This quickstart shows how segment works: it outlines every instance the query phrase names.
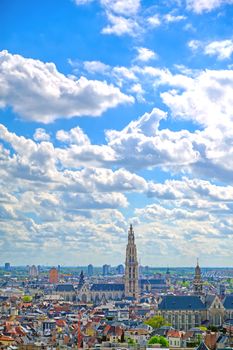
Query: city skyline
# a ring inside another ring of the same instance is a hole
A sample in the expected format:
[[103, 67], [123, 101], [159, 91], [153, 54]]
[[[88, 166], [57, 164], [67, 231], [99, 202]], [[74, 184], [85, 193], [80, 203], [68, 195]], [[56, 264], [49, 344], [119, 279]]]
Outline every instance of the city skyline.
[[137, 246], [138, 261], [144, 266], [171, 267], [194, 266], [198, 256], [201, 266], [210, 267], [232, 266], [233, 236], [233, 99], [233, 35], [232, 28], [233, 0], [195, 0], [159, 1], [155, 3], [151, 0], [60, 0], [58, 5], [56, 1], [3, 0], [0, 4], [1, 27], [0, 42], [0, 249], [1, 263], [8, 261], [13, 265], [57, 265], [72, 266], [93, 264], [98, 267], [106, 263], [117, 265], [124, 261], [128, 227], [133, 224]]

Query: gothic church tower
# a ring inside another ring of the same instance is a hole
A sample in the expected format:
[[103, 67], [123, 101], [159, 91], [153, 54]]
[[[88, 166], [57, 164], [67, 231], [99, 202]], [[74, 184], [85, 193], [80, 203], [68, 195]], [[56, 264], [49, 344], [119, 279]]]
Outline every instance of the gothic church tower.
[[128, 232], [128, 243], [126, 249], [125, 273], [125, 296], [128, 297], [132, 297], [136, 299], [138, 298], [139, 294], [138, 270], [137, 251], [135, 241], [134, 233], [132, 225], [130, 225], [130, 228]]
[[197, 265], [195, 269], [195, 274], [193, 282], [193, 288], [194, 294], [198, 295], [202, 295], [203, 291], [203, 283], [201, 275], [201, 271], [198, 260], [197, 261]]

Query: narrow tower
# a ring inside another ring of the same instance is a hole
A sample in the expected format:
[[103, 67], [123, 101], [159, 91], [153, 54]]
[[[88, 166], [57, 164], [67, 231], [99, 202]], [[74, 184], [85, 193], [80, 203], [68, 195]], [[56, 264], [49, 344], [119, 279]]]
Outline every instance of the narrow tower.
[[128, 297], [132, 297], [136, 299], [138, 298], [139, 294], [138, 270], [137, 252], [133, 228], [131, 223], [128, 233], [128, 243], [126, 249], [125, 273], [125, 296]]
[[193, 288], [194, 294], [198, 295], [202, 295], [203, 291], [203, 283], [201, 275], [201, 271], [198, 260], [197, 258], [197, 265], [195, 269], [195, 276], [193, 282]]

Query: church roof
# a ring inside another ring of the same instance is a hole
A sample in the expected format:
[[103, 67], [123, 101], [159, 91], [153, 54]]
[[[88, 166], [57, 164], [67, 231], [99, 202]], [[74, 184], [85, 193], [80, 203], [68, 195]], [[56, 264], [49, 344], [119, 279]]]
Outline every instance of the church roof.
[[74, 292], [75, 290], [73, 285], [71, 284], [60, 284], [56, 286], [56, 292]]
[[198, 296], [180, 296], [166, 295], [168, 296], [164, 296], [161, 302], [157, 307], [161, 310], [205, 310], [206, 308], [204, 304]]
[[209, 295], [206, 295], [205, 299], [205, 303], [208, 308], [211, 306], [216, 297], [216, 295], [212, 295], [208, 294]]
[[226, 310], [227, 309], [233, 309], [233, 295], [227, 295], [224, 299], [223, 304]]
[[110, 284], [110, 283], [108, 284], [101, 283], [97, 284], [93, 284], [91, 287], [91, 291], [101, 291], [99, 292], [104, 291], [124, 291], [124, 284], [112, 284], [114, 283]]

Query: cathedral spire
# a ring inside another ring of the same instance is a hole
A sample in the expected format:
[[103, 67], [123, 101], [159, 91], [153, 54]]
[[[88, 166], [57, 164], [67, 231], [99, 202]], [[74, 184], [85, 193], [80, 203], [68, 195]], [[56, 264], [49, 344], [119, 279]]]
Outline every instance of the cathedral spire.
[[128, 231], [128, 243], [126, 249], [125, 273], [125, 296], [130, 297], [132, 297], [136, 299], [138, 298], [139, 291], [138, 274], [138, 270], [137, 251], [135, 241], [134, 232], [132, 224], [130, 224], [130, 227]]

